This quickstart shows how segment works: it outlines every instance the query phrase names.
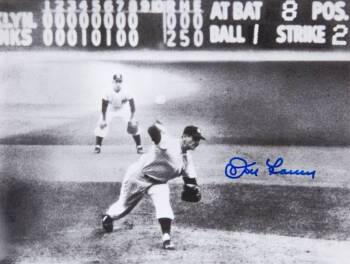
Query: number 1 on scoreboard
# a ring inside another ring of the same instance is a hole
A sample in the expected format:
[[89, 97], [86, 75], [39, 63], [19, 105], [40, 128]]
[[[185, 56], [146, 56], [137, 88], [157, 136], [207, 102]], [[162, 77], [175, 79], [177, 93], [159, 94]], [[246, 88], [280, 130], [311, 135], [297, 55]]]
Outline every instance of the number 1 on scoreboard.
[[258, 44], [259, 30], [259, 24], [254, 24], [253, 37], [253, 44], [256, 45]]
[[163, 9], [162, 15], [162, 19], [163, 35], [163, 44], [167, 45], [166, 44], [167, 39], [166, 34], [166, 30], [167, 32], [166, 25], [166, 14], [164, 10]]

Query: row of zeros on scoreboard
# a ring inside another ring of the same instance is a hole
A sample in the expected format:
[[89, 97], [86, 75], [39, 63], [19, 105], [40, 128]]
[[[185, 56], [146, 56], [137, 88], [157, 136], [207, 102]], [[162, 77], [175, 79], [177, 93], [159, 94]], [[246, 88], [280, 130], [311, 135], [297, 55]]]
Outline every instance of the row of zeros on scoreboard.
[[[179, 45], [183, 47], [188, 47], [191, 43], [197, 47], [202, 46], [204, 39], [202, 30], [203, 22], [203, 11], [201, 8], [201, 0], [181, 0], [178, 4], [173, 0], [161, 1], [163, 0], [143, 0], [139, 1], [133, 0], [126, 1], [120, 0], [107, 0], [103, 1], [95, 0], [88, 2], [84, 0], [78, 1], [67, 1], [58, 0], [54, 1], [46, 1], [42, 10], [43, 38], [44, 45], [49, 46], [55, 45], [60, 46], [68, 45], [74, 47], [80, 44], [84, 47], [90, 43], [97, 48], [101, 45], [122, 47], [127, 46], [134, 47], [138, 46], [140, 38], [138, 30], [139, 23], [138, 14], [143, 13], [158, 14], [162, 14], [163, 24], [163, 42], [169, 47], [173, 47], [177, 46], [176, 39], [180, 42]], [[178, 24], [180, 27], [180, 32], [174, 31]], [[88, 32], [87, 30], [91, 25], [92, 31]], [[193, 32], [190, 32], [190, 28], [193, 28]], [[101, 35], [105, 33], [105, 38]]]
[[169, 0], [165, 1], [159, 0], [143, 0], [139, 1], [133, 0], [126, 1], [122, 0], [106, 0], [102, 1], [98, 0], [93, 0], [89, 2], [85, 0], [78, 1], [76, 0], [66, 0], [68, 1], [58, 0], [51, 1], [45, 0], [44, 5], [43, 12], [52, 12], [77, 13], [84, 12], [91, 13], [95, 12], [102, 13], [130, 12], [137, 13], [159, 13], [168, 12], [172, 13], [189, 12], [189, 13], [196, 12], [204, 12], [201, 8], [201, 0], [181, 0], [177, 6], [175, 0]]

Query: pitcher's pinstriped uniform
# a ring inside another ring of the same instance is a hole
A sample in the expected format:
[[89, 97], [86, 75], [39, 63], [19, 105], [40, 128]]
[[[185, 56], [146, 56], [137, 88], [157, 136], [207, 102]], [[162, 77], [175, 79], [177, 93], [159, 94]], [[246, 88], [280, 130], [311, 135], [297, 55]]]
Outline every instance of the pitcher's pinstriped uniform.
[[169, 188], [167, 182], [172, 179], [181, 176], [192, 178], [197, 177], [190, 154], [189, 152], [182, 155], [180, 141], [169, 136], [163, 136], [162, 140], [158, 145], [154, 145], [135, 163], [129, 167], [124, 178], [121, 189], [120, 196], [117, 202], [111, 205], [107, 212], [114, 220], [121, 218], [135, 207], [145, 194], [148, 194], [152, 199], [156, 212], [156, 218], [174, 218], [173, 212], [169, 200]]
[[[199, 144], [200, 140], [205, 140], [198, 127], [190, 125], [185, 127], [180, 140], [177, 140], [167, 135], [166, 130], [162, 124], [158, 121], [148, 128], [148, 132], [154, 144], [137, 162], [131, 165], [127, 171], [122, 183], [120, 194], [118, 201], [111, 205], [107, 211], [102, 217], [102, 226], [108, 232], [113, 232], [113, 221], [118, 219], [129, 213], [139, 202], [146, 194], [150, 196], [155, 207], [156, 215], [162, 231], [163, 248], [167, 250], [175, 249], [170, 237], [172, 220], [174, 216], [170, 203], [170, 199], [168, 181], [177, 177], [182, 176], [185, 184], [184, 187], [191, 188], [199, 195], [199, 190], [196, 178], [197, 177], [189, 151], [195, 149]], [[186, 200], [183, 195], [182, 191], [181, 199]]]

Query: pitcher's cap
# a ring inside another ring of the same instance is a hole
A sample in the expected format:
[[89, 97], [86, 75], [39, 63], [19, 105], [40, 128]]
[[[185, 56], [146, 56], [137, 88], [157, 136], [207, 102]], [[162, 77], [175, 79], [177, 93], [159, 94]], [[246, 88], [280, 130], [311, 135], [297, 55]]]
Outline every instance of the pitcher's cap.
[[183, 132], [183, 134], [185, 134], [189, 136], [191, 136], [196, 140], [201, 140], [199, 139], [205, 140], [205, 139], [202, 134], [200, 129], [198, 127], [191, 125], [186, 127], [185, 128]]

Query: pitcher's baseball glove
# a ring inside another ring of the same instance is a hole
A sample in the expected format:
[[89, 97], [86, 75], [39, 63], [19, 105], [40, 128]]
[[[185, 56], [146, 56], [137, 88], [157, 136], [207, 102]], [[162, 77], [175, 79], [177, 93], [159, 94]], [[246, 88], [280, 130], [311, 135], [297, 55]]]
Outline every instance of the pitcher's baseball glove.
[[199, 202], [201, 199], [201, 194], [199, 186], [194, 184], [184, 184], [182, 193], [181, 194], [181, 200], [188, 202]]

